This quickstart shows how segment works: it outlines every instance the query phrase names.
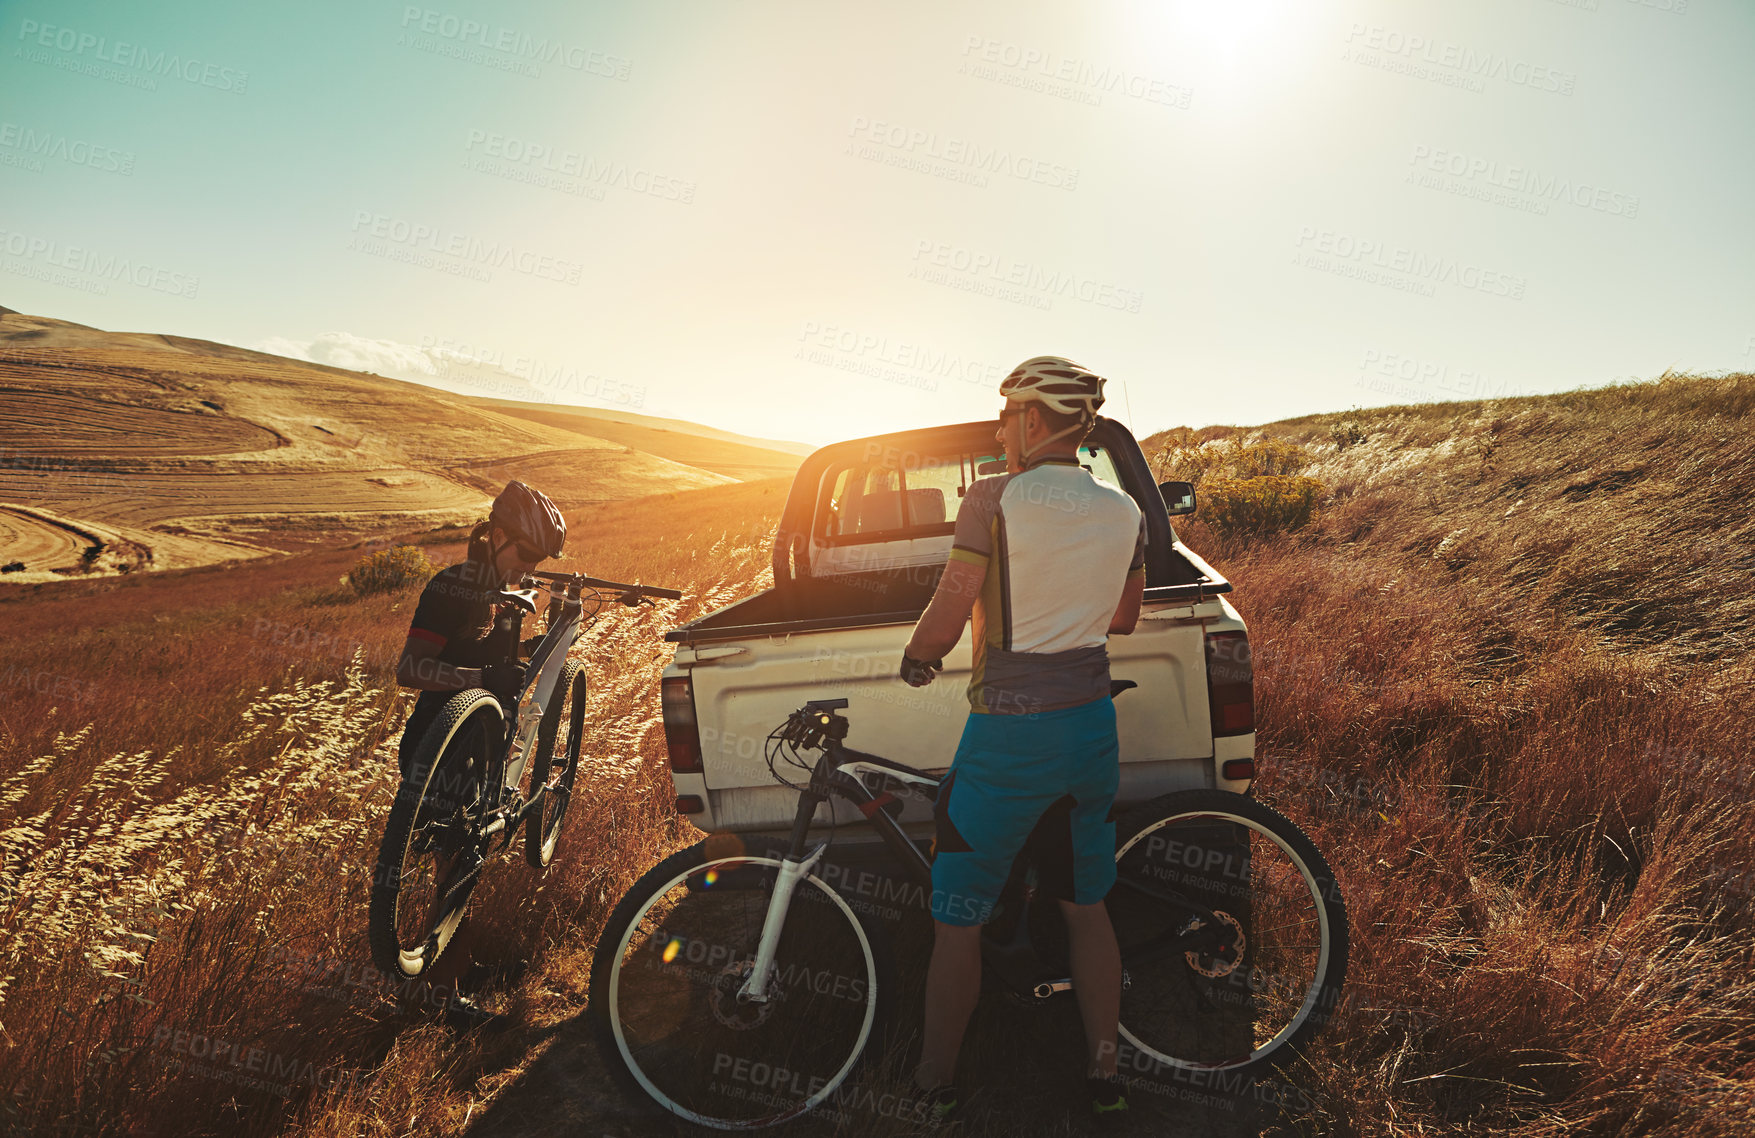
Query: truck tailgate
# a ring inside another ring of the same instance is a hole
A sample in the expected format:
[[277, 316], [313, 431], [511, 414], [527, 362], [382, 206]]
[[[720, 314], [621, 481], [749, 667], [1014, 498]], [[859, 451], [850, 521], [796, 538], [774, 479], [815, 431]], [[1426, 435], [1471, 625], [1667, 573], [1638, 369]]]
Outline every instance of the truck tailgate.
[[[901, 623], [738, 640], [737, 651], [691, 664], [693, 695], [700, 736], [706, 788], [713, 790], [774, 786], [764, 758], [767, 735], [808, 699], [846, 698], [852, 728], [847, 745], [931, 771], [950, 766], [969, 709], [965, 694], [971, 663], [968, 633], [945, 659], [945, 671], [927, 688], [911, 688], [896, 677], [901, 651], [912, 625]], [[1219, 602], [1209, 601], [1199, 605], [1147, 606], [1134, 634], [1109, 639], [1112, 678], [1137, 681], [1139, 687], [1116, 698], [1122, 763], [1211, 758], [1213, 751], [1203, 661], [1203, 623], [1223, 617]]]

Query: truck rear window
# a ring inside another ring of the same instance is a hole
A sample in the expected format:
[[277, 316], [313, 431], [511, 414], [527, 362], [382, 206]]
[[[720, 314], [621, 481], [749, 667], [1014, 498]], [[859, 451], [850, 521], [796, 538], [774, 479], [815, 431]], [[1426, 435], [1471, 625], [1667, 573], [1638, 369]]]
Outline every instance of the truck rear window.
[[[873, 461], [828, 468], [823, 477], [824, 493], [817, 512], [820, 537], [833, 545], [948, 535], [954, 532], [956, 514], [967, 488], [975, 479], [1005, 472], [1004, 455], [967, 453], [944, 456], [887, 453]], [[1079, 448], [1080, 463], [1096, 477], [1119, 487], [1120, 481], [1110, 456], [1103, 448], [1089, 445]]]

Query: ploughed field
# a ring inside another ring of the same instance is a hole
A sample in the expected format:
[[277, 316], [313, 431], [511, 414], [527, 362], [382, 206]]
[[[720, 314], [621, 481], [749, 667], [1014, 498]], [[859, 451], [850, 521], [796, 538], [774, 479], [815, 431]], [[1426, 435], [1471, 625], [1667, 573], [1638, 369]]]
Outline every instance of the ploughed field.
[[[103, 332], [44, 318], [0, 312], [0, 507], [7, 519], [0, 531], [0, 564], [24, 563], [0, 581], [31, 584], [81, 574], [188, 567], [477, 518], [506, 480], [524, 478], [565, 506], [626, 499], [790, 472], [798, 454], [689, 434], [691, 423], [666, 431], [604, 419], [615, 440], [593, 436], [591, 415], [503, 406], [396, 381], [184, 338]], [[734, 473], [690, 463], [697, 456]]]

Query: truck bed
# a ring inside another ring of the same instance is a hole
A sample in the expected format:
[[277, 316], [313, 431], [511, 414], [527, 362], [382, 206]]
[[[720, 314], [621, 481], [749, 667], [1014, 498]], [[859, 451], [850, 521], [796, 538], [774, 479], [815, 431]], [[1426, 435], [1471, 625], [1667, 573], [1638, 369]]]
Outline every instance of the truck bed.
[[[943, 566], [870, 571], [822, 578], [804, 577], [762, 591], [714, 611], [664, 634], [667, 641], [691, 644], [767, 635], [780, 635], [861, 625], [912, 622], [918, 619], [932, 597]], [[1191, 601], [1231, 591], [1231, 585], [1177, 542], [1174, 557], [1167, 558], [1170, 581], [1147, 588], [1145, 603]]]

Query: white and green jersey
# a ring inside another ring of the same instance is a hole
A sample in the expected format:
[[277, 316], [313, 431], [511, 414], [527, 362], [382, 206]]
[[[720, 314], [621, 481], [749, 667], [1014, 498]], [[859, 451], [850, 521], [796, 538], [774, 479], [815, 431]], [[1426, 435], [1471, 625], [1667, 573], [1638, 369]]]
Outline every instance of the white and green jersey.
[[1084, 470], [1073, 457], [1041, 458], [1022, 472], [979, 479], [970, 485], [958, 513], [950, 558], [987, 569], [973, 615], [973, 666], [968, 695], [974, 713], [1024, 714], [1077, 705], [1110, 694], [1106, 633], [1130, 577], [1144, 574], [1145, 521], [1142, 512], [1126, 492]]

